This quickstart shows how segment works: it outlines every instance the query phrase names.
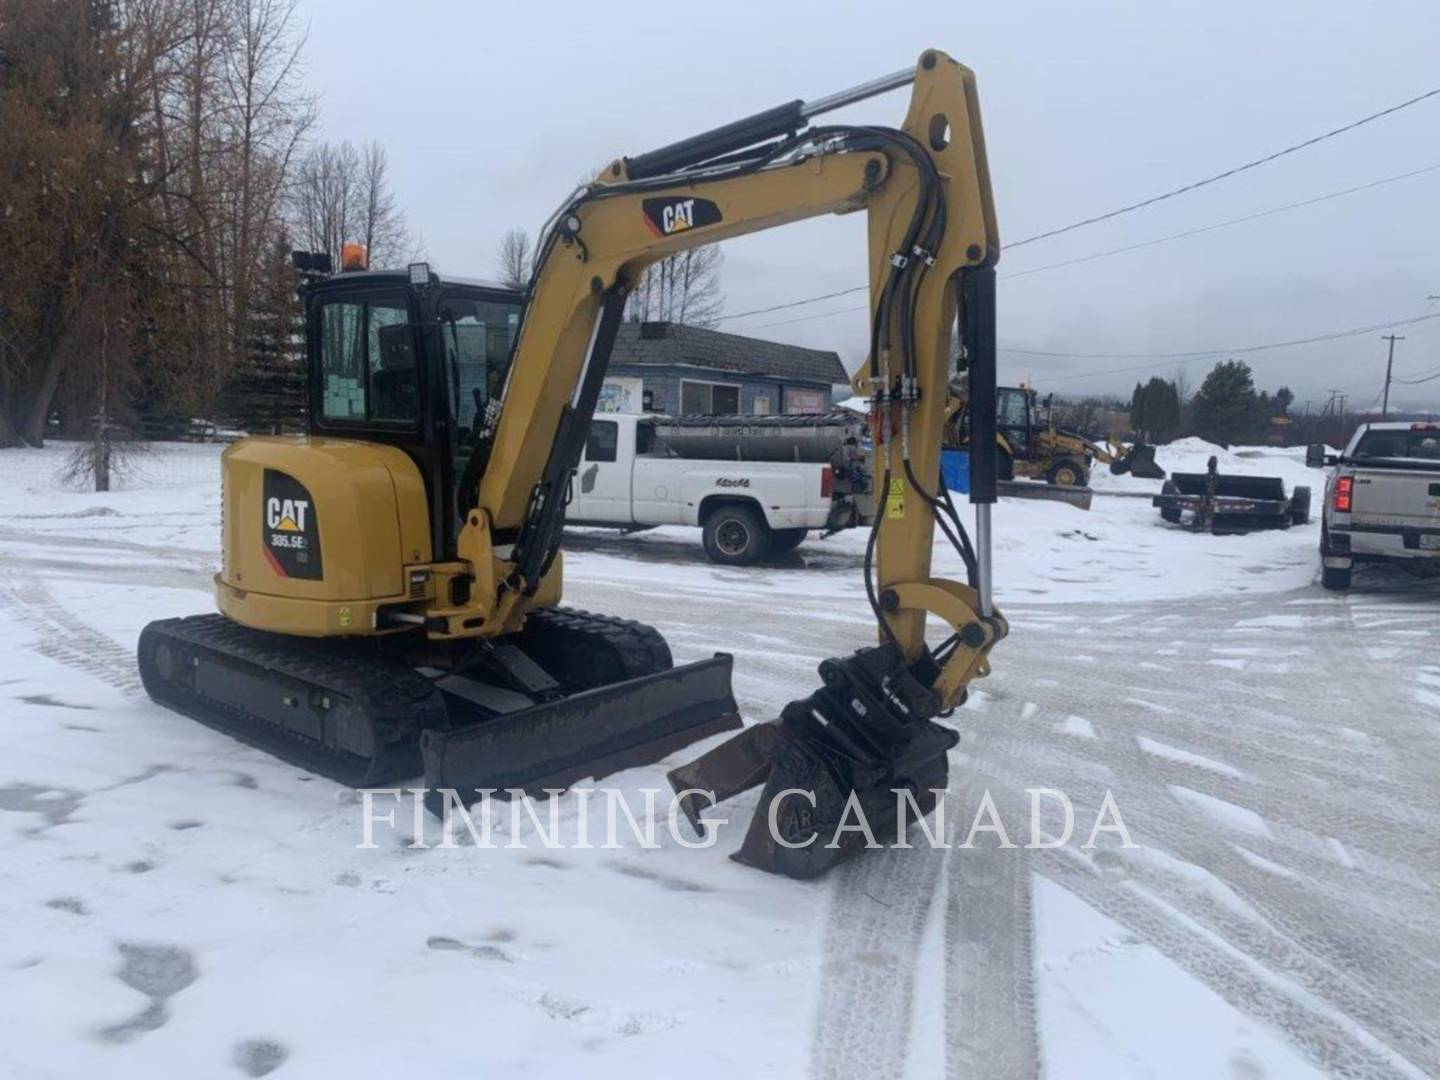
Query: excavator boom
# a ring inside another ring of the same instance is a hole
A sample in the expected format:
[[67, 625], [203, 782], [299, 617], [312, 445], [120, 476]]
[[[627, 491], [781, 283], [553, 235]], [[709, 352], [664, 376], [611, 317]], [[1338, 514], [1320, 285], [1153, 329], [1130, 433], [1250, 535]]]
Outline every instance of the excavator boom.
[[[946, 753], [959, 736], [933, 721], [962, 702], [969, 682], [988, 671], [988, 652], [1008, 630], [990, 598], [989, 511], [994, 499], [994, 269], [999, 246], [973, 74], [933, 49], [913, 69], [814, 103], [791, 103], [638, 157], [618, 159], [558, 210], [545, 230], [500, 415], [477, 446], [479, 493], [459, 540], [461, 558], [480, 570], [469, 604], [437, 613], [432, 637], [514, 628], [558, 569], [562, 512], [628, 293], [649, 265], [679, 251], [820, 215], [864, 211], [868, 219], [872, 335], [869, 359], [854, 384], [872, 400], [874, 473], [880, 495], [865, 559], [866, 591], [877, 621], [878, 645], [821, 665], [822, 688], [671, 775], [698, 826], [696, 789], [727, 797], [762, 782], [767, 790], [739, 858], [766, 869], [812, 877], [851, 851], [811, 842], [837, 823], [848, 799], [858, 793], [873, 822], [894, 824], [896, 790], [912, 791], [927, 810], [947, 778]], [[952, 368], [950, 344], [958, 319], [969, 397], [990, 420], [989, 453], [977, 453], [971, 491], [978, 529], [972, 542], [939, 478], [939, 456]], [[914, 87], [903, 127], [804, 126], [820, 112], [907, 83]], [[460, 788], [484, 777], [452, 766], [459, 735], [433, 731], [424, 737], [428, 780]], [[970, 571], [964, 584], [931, 577], [932, 546], [937, 525], [956, 546]], [[810, 792], [809, 807], [770, 811], [777, 793], [797, 786]], [[926, 644], [926, 619], [933, 614], [951, 628], [942, 643]]]

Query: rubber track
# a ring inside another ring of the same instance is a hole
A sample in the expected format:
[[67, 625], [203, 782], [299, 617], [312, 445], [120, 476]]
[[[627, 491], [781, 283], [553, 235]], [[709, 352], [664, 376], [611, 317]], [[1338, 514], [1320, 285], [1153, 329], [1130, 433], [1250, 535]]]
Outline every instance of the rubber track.
[[[418, 740], [421, 727], [445, 724], [447, 717], [440, 695], [426, 678], [370, 649], [356, 649], [352, 643], [285, 636], [242, 627], [217, 614], [161, 621], [147, 626], [140, 651], [141, 675], [152, 698], [217, 730], [324, 777], [355, 787], [421, 774]], [[373, 721], [379, 750], [371, 759], [324, 745], [320, 741], [248, 711], [234, 703], [217, 699], [161, 677], [146, 642], [158, 635], [178, 643], [183, 655], [208, 655], [209, 664], [300, 684], [357, 703]]]
[[535, 639], [557, 635], [565, 645], [577, 645], [580, 638], [607, 646], [619, 669], [606, 673], [603, 679], [584, 679], [578, 689], [635, 678], [672, 668], [673, 662], [669, 646], [657, 630], [645, 624], [619, 617], [593, 613], [577, 609], [559, 607], [537, 610], [528, 615], [525, 627], [514, 639], [523, 649], [538, 644]]

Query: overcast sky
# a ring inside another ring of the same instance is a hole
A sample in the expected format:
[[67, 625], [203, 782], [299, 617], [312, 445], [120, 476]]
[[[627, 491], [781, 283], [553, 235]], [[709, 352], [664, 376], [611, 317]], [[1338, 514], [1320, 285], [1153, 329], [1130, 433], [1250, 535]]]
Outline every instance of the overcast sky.
[[[1440, 86], [1440, 5], [1434, 0], [1292, 0], [1288, 4], [1229, 0], [1182, 6], [1156, 2], [1024, 3], [858, 3], [731, 0], [720, 3], [503, 4], [468, 0], [309, 0], [308, 81], [321, 96], [323, 137], [380, 140], [389, 151], [396, 194], [432, 262], [452, 272], [492, 277], [499, 236], [512, 225], [536, 230], [581, 174], [621, 154], [634, 154], [793, 98], [813, 98], [913, 63], [924, 47], [939, 47], [977, 72], [1003, 243], [1063, 225], [1221, 171]], [[1152, 354], [1234, 347], [1307, 337], [1439, 311], [1440, 209], [1439, 170], [1326, 202], [1137, 251], [1000, 281], [1001, 344], [1050, 352], [1142, 354], [1138, 359], [1071, 359], [1001, 353], [1001, 381], [1030, 380], [1046, 390], [1129, 392], [1137, 377], [1174, 374], [1178, 363]], [[1178, 199], [1002, 255], [1002, 276], [1235, 218], [1440, 164], [1439, 96], [1275, 163]], [[864, 283], [863, 216], [851, 214], [776, 230], [725, 244], [727, 312], [740, 312]], [[1317, 407], [1338, 386], [1362, 409], [1380, 394], [1385, 346], [1377, 333], [1247, 356], [1262, 389], [1287, 384]], [[724, 329], [837, 350], [852, 368], [864, 352], [865, 322], [858, 296], [721, 324]], [[1440, 371], [1440, 319], [1397, 329], [1396, 376]], [[907, 105], [903, 90], [826, 118], [898, 125]], [[1440, 406], [1440, 381], [1392, 390], [1392, 401]], [[1210, 357], [1185, 363], [1193, 386], [1215, 361]]]

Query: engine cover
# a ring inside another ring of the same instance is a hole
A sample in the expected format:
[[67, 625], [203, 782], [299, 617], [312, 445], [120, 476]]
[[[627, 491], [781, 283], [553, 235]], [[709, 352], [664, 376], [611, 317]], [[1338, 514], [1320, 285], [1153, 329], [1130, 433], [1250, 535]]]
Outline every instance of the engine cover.
[[258, 629], [313, 636], [353, 635], [375, 633], [375, 611], [380, 605], [411, 600], [406, 568], [432, 562], [429, 517], [423, 480], [415, 463], [399, 448], [361, 441], [311, 437], [256, 437], [236, 442], [222, 456], [222, 570], [215, 580], [220, 611], [235, 621]]

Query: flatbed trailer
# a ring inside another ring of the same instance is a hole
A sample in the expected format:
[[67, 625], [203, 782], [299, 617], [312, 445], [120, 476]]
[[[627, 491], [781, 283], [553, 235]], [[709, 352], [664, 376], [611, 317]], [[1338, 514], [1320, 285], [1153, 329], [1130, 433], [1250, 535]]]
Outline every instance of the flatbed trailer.
[[1252, 476], [1218, 473], [1216, 457], [1210, 456], [1205, 473], [1172, 473], [1152, 502], [1166, 522], [1216, 534], [1239, 533], [1268, 528], [1288, 528], [1309, 522], [1310, 488], [1298, 485], [1288, 497], [1280, 477]]

